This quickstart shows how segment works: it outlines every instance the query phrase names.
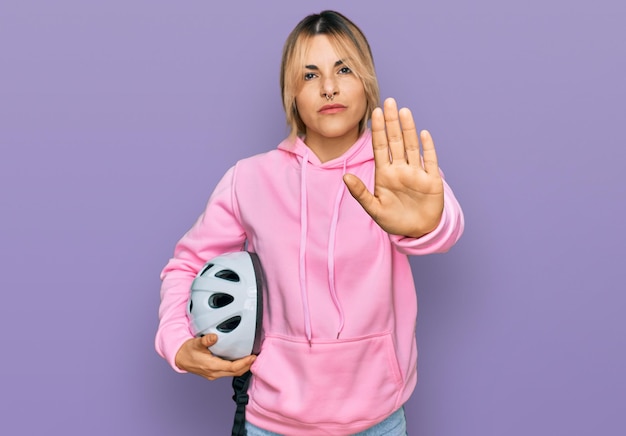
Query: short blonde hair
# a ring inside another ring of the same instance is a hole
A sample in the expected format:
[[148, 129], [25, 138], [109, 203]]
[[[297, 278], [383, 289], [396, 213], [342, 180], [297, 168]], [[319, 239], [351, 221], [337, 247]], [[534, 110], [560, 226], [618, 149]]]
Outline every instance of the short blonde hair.
[[359, 124], [359, 133], [363, 132], [374, 108], [379, 105], [379, 89], [370, 46], [362, 31], [350, 20], [338, 12], [328, 10], [320, 13], [307, 16], [297, 24], [288, 37], [283, 48], [280, 77], [281, 94], [287, 123], [291, 130], [289, 135], [293, 137], [306, 133], [306, 127], [298, 113], [296, 105], [296, 96], [304, 82], [303, 68], [305, 64], [307, 42], [316, 35], [326, 35], [343, 62], [363, 83], [367, 104], [365, 113]]

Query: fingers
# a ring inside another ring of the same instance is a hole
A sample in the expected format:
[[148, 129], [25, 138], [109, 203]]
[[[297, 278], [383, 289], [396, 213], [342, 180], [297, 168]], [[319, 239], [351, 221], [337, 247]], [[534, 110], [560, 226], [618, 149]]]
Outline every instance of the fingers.
[[419, 146], [417, 131], [411, 111], [407, 108], [402, 108], [399, 112], [399, 117], [401, 124], [404, 143], [404, 149], [406, 154], [406, 158], [409, 164], [417, 166], [421, 166]]
[[250, 355], [238, 360], [231, 362], [232, 364], [231, 372], [236, 376], [241, 375], [248, 371], [253, 363], [256, 359], [256, 355]]
[[212, 354], [207, 348], [217, 343], [218, 337], [217, 335], [212, 333], [198, 338], [201, 340], [200, 345], [204, 350], [211, 354], [210, 376], [214, 378], [225, 376], [241, 375], [247, 371], [256, 358], [254, 355], [246, 356], [237, 360], [231, 361], [223, 359]]
[[205, 371], [201, 375], [210, 380], [214, 380], [218, 378], [225, 377], [239, 376], [248, 371], [253, 363], [256, 359], [256, 355], [250, 355], [234, 361], [225, 360], [216, 356], [212, 355], [206, 363]]
[[248, 371], [255, 360], [257, 356], [252, 355], [233, 361], [224, 360], [214, 356], [212, 357], [215, 359], [212, 363], [210, 371], [207, 371], [203, 376], [211, 381], [222, 377], [228, 377], [239, 376]]
[[405, 152], [403, 134], [403, 130], [400, 124], [400, 120], [397, 105], [393, 98], [387, 98], [384, 103], [384, 116], [387, 141], [390, 155], [391, 155], [392, 162], [405, 159]]
[[376, 166], [388, 164], [390, 158], [387, 138], [387, 134], [385, 128], [385, 120], [383, 110], [377, 107], [372, 113], [372, 119], [371, 123], [372, 129], [372, 142], [374, 155]]
[[216, 334], [208, 334], [198, 338], [193, 338], [184, 343], [176, 356], [176, 365], [181, 369], [198, 375], [210, 380], [214, 380], [221, 377], [238, 376], [248, 371], [255, 360], [257, 356], [252, 355], [233, 361], [226, 360], [212, 354], [208, 348], [216, 343], [218, 339]]
[[377, 108], [372, 112], [372, 140], [375, 158], [377, 164], [382, 164], [389, 163], [390, 157], [392, 162], [408, 162], [411, 164], [419, 165], [419, 143], [415, 124], [410, 110], [406, 108], [398, 110], [396, 102], [393, 98], [387, 98], [384, 103], [384, 110]]
[[422, 145], [423, 151], [424, 170], [428, 173], [435, 174], [439, 174], [438, 160], [435, 148], [434, 143], [430, 134], [427, 130], [422, 130], [420, 133], [420, 137]]
[[222, 359], [218, 357], [212, 357], [216, 360], [211, 365], [210, 369], [201, 374], [205, 378], [212, 381], [222, 377], [237, 377], [247, 372], [250, 368], [256, 357], [251, 355], [238, 360], [231, 361]]

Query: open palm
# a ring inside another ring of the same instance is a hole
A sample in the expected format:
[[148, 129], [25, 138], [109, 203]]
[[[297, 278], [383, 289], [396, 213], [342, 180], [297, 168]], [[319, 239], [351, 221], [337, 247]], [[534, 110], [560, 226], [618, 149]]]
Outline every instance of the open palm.
[[[372, 114], [372, 140], [375, 163], [375, 177], [373, 194], [368, 191], [364, 183], [356, 175], [346, 174], [344, 180], [351, 194], [382, 229], [391, 234], [413, 237], [420, 237], [436, 228], [442, 215], [444, 198], [443, 181], [440, 175], [435, 147], [429, 132], [425, 130], [421, 131], [419, 140], [413, 117], [409, 109], [404, 108], [399, 111], [394, 99], [389, 98], [384, 101], [384, 111], [377, 107]], [[420, 139], [423, 148], [420, 154]]]

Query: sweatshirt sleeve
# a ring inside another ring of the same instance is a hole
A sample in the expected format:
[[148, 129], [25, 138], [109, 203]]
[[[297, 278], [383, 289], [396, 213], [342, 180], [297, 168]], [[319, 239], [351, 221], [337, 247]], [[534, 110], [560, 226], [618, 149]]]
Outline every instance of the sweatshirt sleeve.
[[177, 372], [186, 372], [175, 366], [175, 356], [184, 342], [193, 337], [190, 329], [186, 310], [191, 284], [197, 273], [207, 261], [214, 257], [229, 252], [243, 250], [246, 236], [238, 218], [233, 196], [234, 166], [226, 173], [213, 192], [204, 211], [189, 231], [176, 244], [174, 254], [161, 272], [162, 287], [160, 292], [159, 323], [155, 340], [155, 349]]
[[422, 255], [434, 253], [442, 253], [446, 252], [456, 243], [463, 233], [464, 227], [464, 216], [461, 207], [449, 185], [444, 181], [444, 207], [442, 216], [439, 224], [435, 230], [419, 238], [414, 238], [395, 235], [390, 235], [390, 239], [399, 251], [408, 255]]

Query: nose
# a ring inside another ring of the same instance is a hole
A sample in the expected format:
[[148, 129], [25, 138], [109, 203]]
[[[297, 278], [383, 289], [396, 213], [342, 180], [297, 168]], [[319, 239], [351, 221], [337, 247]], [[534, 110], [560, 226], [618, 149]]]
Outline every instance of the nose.
[[328, 100], [332, 99], [336, 95], [339, 93], [338, 85], [335, 77], [331, 76], [332, 77], [327, 77], [322, 81], [321, 85], [321, 91], [320, 93], [322, 97]]

